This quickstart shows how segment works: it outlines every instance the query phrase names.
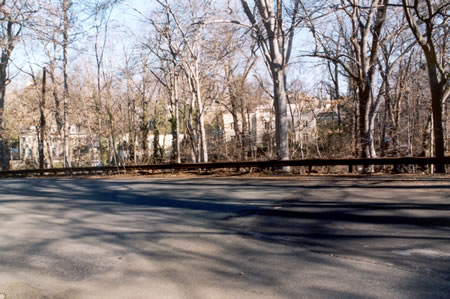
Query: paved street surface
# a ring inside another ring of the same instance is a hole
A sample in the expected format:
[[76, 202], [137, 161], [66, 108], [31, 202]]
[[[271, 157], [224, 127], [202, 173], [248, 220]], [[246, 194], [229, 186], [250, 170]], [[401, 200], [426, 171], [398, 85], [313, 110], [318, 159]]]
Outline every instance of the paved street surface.
[[263, 179], [234, 177], [229, 178], [52, 179], [0, 180], [0, 298], [233, 298], [450, 298], [450, 178], [428, 178], [418, 181], [406, 179], [317, 177], [293, 179]]

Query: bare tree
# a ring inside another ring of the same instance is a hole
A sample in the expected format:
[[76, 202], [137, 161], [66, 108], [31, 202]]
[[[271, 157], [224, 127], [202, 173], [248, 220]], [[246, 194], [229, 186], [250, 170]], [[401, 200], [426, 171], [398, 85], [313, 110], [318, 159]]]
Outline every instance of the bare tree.
[[[189, 110], [189, 117], [193, 116], [193, 109], [196, 109], [196, 117], [197, 119], [200, 162], [208, 162], [208, 145], [205, 126], [205, 119], [204, 104], [205, 98], [203, 92], [203, 81], [205, 77], [205, 69], [211, 61], [205, 61], [205, 43], [206, 39], [205, 26], [205, 20], [211, 13], [212, 9], [211, 7], [212, 1], [206, 0], [199, 1], [191, 0], [184, 4], [176, 7], [168, 0], [157, 0], [162, 7], [161, 16], [163, 20], [161, 24], [152, 21], [153, 26], [165, 43], [165, 47], [169, 52], [171, 57], [171, 61], [175, 62], [185, 76], [187, 81], [187, 86], [191, 96], [192, 103]], [[194, 131], [191, 120], [188, 125], [193, 145], [197, 142], [197, 135]]]
[[69, 88], [67, 67], [68, 61], [69, 32], [70, 26], [69, 15], [69, 11], [72, 5], [72, 0], [62, 0], [62, 9], [63, 17], [62, 30], [63, 38], [62, 42], [63, 58], [63, 87], [64, 85], [63, 94], [63, 120], [64, 128], [63, 133], [64, 163], [63, 162], [64, 167], [70, 167], [71, 165], [70, 145], [68, 140], [69, 130], [68, 116], [69, 110]]
[[235, 138], [234, 142], [236, 147], [240, 147], [240, 158], [246, 161], [250, 148], [250, 124], [247, 115], [251, 96], [249, 93], [249, 76], [255, 65], [258, 59], [255, 52], [256, 40], [247, 41], [241, 27], [224, 25], [218, 33], [224, 41], [225, 48], [223, 51], [228, 53], [224, 59], [223, 68], [223, 79], [222, 77], [224, 91], [218, 102], [231, 114], [233, 121], [233, 127]]
[[[374, 85], [380, 45], [386, 40], [382, 36], [389, 0], [371, 0], [369, 5], [364, 5], [363, 1], [355, 0], [341, 0], [335, 11], [335, 22], [333, 32], [329, 34], [321, 32], [312, 20], [308, 21], [316, 42], [313, 56], [330, 60], [341, 65], [349, 77], [356, 84], [359, 110], [360, 154], [364, 157], [376, 157], [374, 133], [375, 125], [375, 117], [381, 102], [374, 92]], [[346, 46], [337, 47], [338, 41]]]
[[[289, 152], [289, 137], [288, 114], [287, 109], [288, 101], [286, 81], [287, 81], [287, 67], [290, 59], [293, 43], [295, 29], [299, 21], [299, 15], [300, 1], [295, 1], [292, 10], [288, 16], [288, 21], [285, 16], [286, 9], [285, 1], [279, 0], [255, 0], [256, 9], [251, 9], [247, 0], [241, 0], [244, 11], [251, 24], [253, 35], [258, 42], [263, 54], [264, 60], [270, 72], [273, 83], [273, 92], [275, 112], [277, 155], [280, 160], [286, 160], [290, 159]], [[287, 25], [284, 24], [287, 20]]]
[[[449, 63], [448, 43], [449, 33], [448, 26], [450, 5], [449, 1], [431, 0], [418, 1], [402, 0], [402, 3], [406, 19], [413, 34], [422, 49], [426, 59], [432, 103], [433, 126], [434, 140], [434, 156], [440, 158], [444, 157], [445, 150], [444, 137], [442, 118], [442, 109], [443, 105], [450, 94], [450, 86], [449, 81], [450, 77], [450, 73], [448, 69]], [[436, 172], [441, 173], [445, 173], [445, 164], [436, 164]]]
[[[412, 64], [417, 55], [415, 55], [415, 42], [408, 33], [407, 28], [402, 16], [398, 15], [399, 23], [392, 23], [393, 16], [387, 24], [386, 28], [389, 38], [387, 42], [380, 45], [381, 53], [378, 62], [378, 67], [382, 82], [379, 93], [384, 99], [384, 109], [380, 109], [379, 129], [380, 143], [380, 155], [383, 157], [388, 149], [394, 154], [399, 155], [405, 154], [400, 152], [400, 137], [402, 112], [403, 103], [408, 107], [406, 94], [410, 77], [411, 79]], [[386, 142], [387, 138], [391, 141]], [[409, 124], [407, 130], [410, 130]], [[391, 148], [387, 147], [391, 144]], [[412, 155], [412, 151], [408, 154]]]
[[153, 22], [154, 29], [156, 30], [155, 39], [150, 44], [146, 44], [146, 46], [153, 54], [156, 58], [157, 66], [153, 68], [148, 68], [151, 73], [164, 88], [167, 93], [169, 104], [169, 110], [171, 114], [171, 123], [173, 139], [173, 152], [176, 163], [181, 163], [180, 137], [179, 96], [179, 84], [181, 72], [179, 65], [178, 54], [174, 49], [173, 41], [166, 27], [170, 25], [170, 19], [165, 19], [166, 23], [162, 27]]
[[36, 11], [33, 1], [6, 1], [4, 0], [0, 2], [0, 36], [1, 40], [0, 49], [1, 53], [0, 62], [0, 169], [9, 169], [9, 151], [7, 141], [4, 135], [4, 116], [6, 88], [9, 81], [8, 67], [10, 62], [11, 56], [22, 33], [25, 26], [32, 16]]

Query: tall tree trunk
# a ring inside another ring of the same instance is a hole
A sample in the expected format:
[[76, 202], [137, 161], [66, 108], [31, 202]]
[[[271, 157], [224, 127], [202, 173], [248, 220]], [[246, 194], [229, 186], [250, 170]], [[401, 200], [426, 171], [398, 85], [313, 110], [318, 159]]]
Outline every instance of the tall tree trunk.
[[449, 126], [449, 116], [450, 118], [449, 111], [449, 104], [447, 101], [444, 105], [445, 109], [444, 107], [445, 112], [444, 115], [445, 115], [444, 126], [444, 139], [446, 142], [446, 150], [449, 151], [450, 151], [450, 145]]
[[69, 135], [68, 111], [69, 109], [68, 100], [69, 95], [68, 78], [67, 70], [68, 58], [67, 49], [68, 51], [68, 44], [69, 18], [68, 14], [71, 4], [71, 0], [64, 0], [63, 3], [63, 78], [64, 82], [63, 101], [63, 107], [64, 111], [63, 117], [64, 133], [63, 135], [64, 167], [71, 167], [70, 154]]
[[9, 60], [9, 55], [5, 51], [7, 50], [2, 50], [2, 54], [0, 64], [0, 168], [3, 170], [9, 170], [9, 151], [7, 141], [4, 134], [4, 118], [5, 96], [6, 92], [7, 72], [7, 64]]
[[352, 129], [353, 146], [354, 156], [357, 157], [359, 156], [359, 140], [358, 136], [359, 128], [359, 118], [360, 120], [359, 111], [359, 104], [356, 99], [357, 90], [356, 85], [355, 87], [353, 83], [352, 90], [352, 91], [354, 107], [353, 110], [353, 131]]
[[9, 168], [10, 155], [8, 145], [6, 138], [4, 134], [5, 127], [4, 118], [5, 98], [6, 92], [6, 88], [8, 77], [7, 69], [10, 57], [13, 50], [14, 46], [15, 37], [13, 33], [13, 29], [14, 21], [8, 20], [6, 26], [6, 40], [2, 42], [6, 43], [5, 47], [1, 49], [0, 68], [0, 168], [3, 170], [8, 170]]
[[362, 158], [366, 158], [370, 157], [370, 152], [369, 148], [370, 136], [368, 116], [370, 91], [369, 87], [362, 83], [359, 88], [359, 123], [360, 145], [360, 154]]
[[[434, 147], [433, 153], [435, 157], [439, 158], [443, 158], [445, 153], [444, 140], [444, 134], [442, 120], [442, 110], [443, 88], [438, 80], [438, 76], [436, 67], [432, 60], [430, 53], [425, 53], [427, 61], [427, 66], [429, 77], [429, 81], [431, 93], [432, 107]], [[445, 165], [441, 163], [435, 165], [435, 171], [438, 173], [445, 173]]]
[[[231, 112], [230, 110], [233, 120], [233, 127], [235, 135], [235, 146], [239, 145], [238, 144], [238, 139], [239, 141], [241, 156], [241, 158], [243, 161], [245, 154], [244, 155], [245, 150], [243, 145], [244, 141], [243, 142], [244, 135], [244, 131], [240, 129], [238, 114], [238, 104], [241, 112], [242, 121], [246, 120], [242, 117], [242, 100], [239, 104], [239, 98], [237, 94], [238, 94], [239, 87], [235, 86], [230, 84], [229, 89], [231, 108]], [[243, 122], [242, 125], [243, 127]]]
[[147, 112], [147, 108], [148, 104], [145, 96], [146, 94], [146, 88], [145, 79], [143, 78], [142, 82], [141, 103], [142, 107], [141, 122], [141, 139], [143, 155], [142, 156], [142, 163], [148, 163], [149, 159], [148, 141], [149, 127], [149, 122]]
[[240, 100], [240, 110], [242, 125], [242, 132], [241, 130], [242, 137], [241, 144], [242, 150], [241, 148], [242, 156], [242, 160], [247, 160], [247, 149], [249, 148], [250, 144], [250, 135], [248, 127], [249, 127], [247, 122], [245, 110], [244, 101], [242, 97]]
[[386, 148], [387, 145], [385, 141], [386, 139], [386, 132], [388, 117], [388, 111], [390, 104], [390, 97], [386, 96], [384, 109], [383, 111], [382, 120], [380, 124], [381, 128], [380, 129], [380, 156], [383, 157], [385, 156], [385, 152]]
[[199, 125], [200, 137], [200, 142], [201, 150], [200, 148], [201, 157], [201, 161], [204, 162], [208, 162], [208, 152], [207, 139], [204, 120], [204, 115], [203, 104], [202, 100], [200, 80], [197, 78], [195, 78], [195, 90], [196, 94], [195, 94], [198, 111], [199, 115], [198, 116]]
[[46, 70], [44, 67], [43, 71], [42, 82], [41, 99], [39, 107], [40, 113], [40, 128], [39, 149], [39, 168], [42, 169], [45, 167], [45, 150], [44, 152], [45, 136], [46, 125], [45, 112], [44, 114], [45, 108], [46, 84]]
[[[244, 11], [252, 25], [254, 26], [258, 40], [259, 45], [261, 46], [266, 64], [269, 68], [273, 82], [276, 131], [276, 142], [278, 159], [283, 160], [289, 160], [289, 122], [287, 112], [287, 105], [288, 103], [286, 85], [286, 73], [291, 51], [295, 28], [298, 21], [297, 16], [299, 1], [296, 1], [291, 16], [291, 27], [290, 32], [284, 30], [283, 25], [283, 14], [284, 8], [281, 0], [273, 1], [262, 0], [254, 1], [256, 6], [254, 10], [251, 10], [246, 0], [241, 0]], [[255, 11], [258, 11], [261, 19], [259, 23], [256, 18]], [[289, 167], [284, 167], [282, 171], [289, 171]]]
[[273, 78], [274, 99], [275, 113], [276, 135], [277, 154], [279, 160], [289, 160], [289, 131], [288, 124], [289, 122], [287, 110], [287, 96], [285, 82], [285, 71], [280, 68], [280, 64], [276, 63], [272, 63], [271, 67]]
[[186, 119], [186, 123], [185, 127], [187, 130], [190, 137], [191, 151], [191, 159], [194, 164], [198, 161], [198, 148], [197, 146], [198, 142], [198, 138], [197, 133], [194, 127], [193, 112], [194, 114], [193, 108], [194, 110], [194, 94], [192, 94], [191, 97], [191, 101], [188, 110], [188, 118]]
[[[434, 136], [434, 156], [438, 158], [443, 158], [445, 153], [443, 128], [442, 121], [442, 106], [445, 95], [450, 92], [448, 84], [448, 73], [446, 72], [447, 64], [445, 58], [438, 58], [437, 48], [439, 39], [435, 39], [437, 31], [440, 27], [444, 32], [443, 43], [447, 42], [447, 30], [440, 24], [444, 24], [449, 14], [445, 15], [445, 10], [448, 5], [444, 0], [442, 4], [430, 0], [418, 1], [413, 2], [406, 0], [402, 0], [403, 8], [407, 22], [416, 40], [421, 47], [426, 58], [432, 104], [432, 117], [434, 128], [433, 132]], [[445, 173], [445, 165], [438, 162], [435, 166], [436, 173]], [[421, 10], [419, 5], [425, 3], [425, 9]], [[419, 27], [418, 21], [425, 25]], [[442, 50], [445, 51], [446, 47], [442, 44]], [[425, 31], [421, 32], [422, 27]]]
[[178, 79], [175, 75], [174, 81], [174, 85], [175, 105], [175, 110], [176, 134], [175, 138], [176, 146], [175, 148], [176, 152], [176, 163], [181, 163], [180, 141], [180, 136], [179, 115], [179, 105], [178, 84]]
[[[55, 76], [55, 66], [53, 61], [51, 64], [50, 62], [48, 73], [52, 82], [52, 92], [54, 103], [55, 109], [54, 107], [55, 120], [57, 128], [57, 134], [58, 134], [56, 142], [58, 145], [58, 147], [64, 134], [63, 119], [61, 115], [61, 103], [57, 89], [57, 84]], [[56, 53], [56, 46], [57, 44], [55, 40], [54, 45], [54, 50]], [[58, 153], [56, 159], [59, 160], [59, 157], [60, 153], [58, 148]]]

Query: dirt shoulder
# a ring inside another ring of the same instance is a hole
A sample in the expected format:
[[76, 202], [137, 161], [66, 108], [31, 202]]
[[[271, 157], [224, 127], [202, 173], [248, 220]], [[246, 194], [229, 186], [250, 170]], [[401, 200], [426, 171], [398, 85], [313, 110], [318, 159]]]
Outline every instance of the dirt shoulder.
[[90, 179], [140, 179], [153, 178], [180, 179], [203, 178], [245, 179], [259, 179], [282, 180], [325, 180], [340, 181], [344, 180], [353, 181], [378, 181], [417, 182], [417, 181], [438, 183], [436, 182], [446, 183], [450, 183], [450, 174], [435, 174], [431, 175], [423, 174], [393, 174], [377, 173], [365, 175], [357, 174], [349, 174], [345, 175], [337, 174], [286, 174], [278, 173], [256, 172], [238, 172], [216, 171], [210, 171], [208, 172], [177, 172], [155, 173], [133, 173], [106, 175], [78, 176], [79, 178]]

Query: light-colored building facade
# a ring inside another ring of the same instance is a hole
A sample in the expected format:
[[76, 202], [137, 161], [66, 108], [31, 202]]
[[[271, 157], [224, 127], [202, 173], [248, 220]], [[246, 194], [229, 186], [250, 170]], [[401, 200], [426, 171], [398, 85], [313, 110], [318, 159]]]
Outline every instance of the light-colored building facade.
[[[39, 156], [39, 127], [31, 126], [24, 129], [21, 129], [19, 133], [19, 159], [22, 161], [33, 161], [37, 163]], [[46, 133], [47, 134], [44, 146], [46, 158], [51, 155], [53, 163], [62, 163], [63, 159], [63, 141], [56, 126], [51, 126]], [[89, 150], [89, 159], [96, 160], [95, 149], [90, 146], [91, 140], [85, 127], [77, 125], [70, 125], [68, 129], [68, 141], [70, 144], [70, 148], [80, 148], [84, 147]]]
[[[328, 111], [330, 105], [318, 106], [291, 104], [287, 106], [289, 126], [291, 131], [295, 133], [296, 139], [306, 141], [310, 140], [315, 137], [318, 122], [322, 120], [324, 113], [333, 113]], [[264, 136], [267, 134], [274, 134], [275, 130], [275, 113], [272, 105], [260, 105], [255, 108], [253, 112], [247, 114], [248, 132], [252, 144], [258, 146], [262, 146], [264, 142]], [[226, 112], [222, 114], [223, 120], [223, 125], [225, 140], [228, 142], [235, 138], [236, 138], [235, 121], [231, 113]], [[238, 125], [242, 128], [242, 121], [239, 117], [237, 121]]]
[[[70, 146], [69, 160], [73, 162], [79, 162], [81, 156], [84, 162], [83, 165], [96, 166], [102, 166], [103, 164], [101, 160], [98, 140], [97, 136], [91, 136], [86, 128], [81, 126], [70, 125], [68, 139]], [[17, 163], [33, 163], [37, 165], [39, 160], [39, 128], [32, 126], [20, 130], [18, 147], [18, 155], [14, 155]], [[59, 134], [56, 126], [53, 126], [48, 130], [44, 147], [45, 151], [46, 159], [51, 155], [51, 160], [55, 166], [63, 163], [63, 141]], [[116, 141], [117, 154], [121, 162], [130, 159], [128, 147], [129, 137], [126, 133]], [[166, 156], [172, 155], [173, 134], [159, 135], [158, 146], [163, 148]], [[147, 138], [147, 143], [148, 155], [151, 156], [154, 151], [154, 135], [150, 134]], [[138, 160], [143, 157], [142, 146], [136, 143], [136, 155]], [[185, 136], [180, 133], [180, 141]]]

